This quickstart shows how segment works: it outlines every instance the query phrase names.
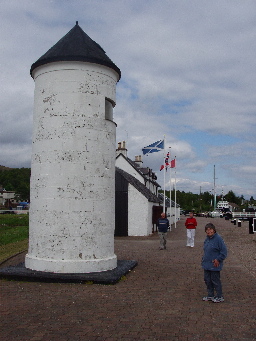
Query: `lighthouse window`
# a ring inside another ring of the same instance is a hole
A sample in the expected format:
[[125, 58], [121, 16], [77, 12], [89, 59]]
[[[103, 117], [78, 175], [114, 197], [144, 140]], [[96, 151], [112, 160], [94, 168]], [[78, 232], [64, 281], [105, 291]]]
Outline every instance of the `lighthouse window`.
[[113, 106], [111, 102], [107, 99], [105, 99], [105, 119], [110, 120], [112, 121], [113, 119]]

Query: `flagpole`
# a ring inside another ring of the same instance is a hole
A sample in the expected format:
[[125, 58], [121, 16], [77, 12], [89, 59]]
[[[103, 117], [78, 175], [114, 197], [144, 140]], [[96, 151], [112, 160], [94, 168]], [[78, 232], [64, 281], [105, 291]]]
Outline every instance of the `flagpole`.
[[166, 171], [165, 158], [165, 134], [164, 137], [164, 194], [163, 209], [164, 214], [165, 212], [165, 175]]
[[175, 227], [176, 229], [176, 224], [177, 218], [176, 220], [177, 215], [177, 211], [176, 196], [176, 155], [175, 157]]
[[[171, 190], [171, 165], [169, 166], [170, 172], [170, 225], [172, 222], [172, 201], [171, 197], [172, 199]], [[170, 161], [171, 159], [171, 152], [170, 154]], [[170, 147], [169, 147], [170, 149], [172, 148]]]

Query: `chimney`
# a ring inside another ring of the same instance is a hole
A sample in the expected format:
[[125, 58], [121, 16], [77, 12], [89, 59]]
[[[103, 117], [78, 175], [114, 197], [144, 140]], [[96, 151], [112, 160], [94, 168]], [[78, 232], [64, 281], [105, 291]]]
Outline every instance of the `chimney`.
[[135, 161], [134, 161], [139, 168], [141, 168], [143, 163], [141, 155], [137, 155], [139, 156], [135, 156]]
[[116, 150], [116, 156], [120, 155], [118, 154], [123, 154], [126, 158], [127, 156], [126, 142], [124, 141], [122, 142], [118, 142], [118, 148]]

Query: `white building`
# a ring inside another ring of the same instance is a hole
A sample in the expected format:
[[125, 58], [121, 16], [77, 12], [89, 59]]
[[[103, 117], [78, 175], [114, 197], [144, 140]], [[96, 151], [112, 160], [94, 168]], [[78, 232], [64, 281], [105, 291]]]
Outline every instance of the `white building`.
[[[180, 221], [180, 205], [176, 203], [176, 205], [174, 200], [170, 200], [170, 198], [169, 197], [165, 197], [165, 203], [167, 216], [171, 225], [175, 224], [179, 219]], [[164, 200], [164, 195], [163, 193], [159, 193], [159, 195], [158, 195], [161, 200], [162, 204]]]
[[1, 190], [0, 193], [0, 204], [2, 205], [6, 205], [7, 202], [9, 208], [9, 206], [10, 206], [12, 202], [16, 202], [15, 199], [15, 192], [13, 191], [9, 191]]
[[230, 203], [228, 201], [222, 200], [218, 202], [217, 205], [216, 209], [219, 211], [231, 211], [232, 213], [232, 205], [230, 205]]
[[[156, 176], [152, 170], [146, 167], [143, 167], [141, 156], [136, 156], [134, 161], [133, 161], [127, 157], [127, 150], [124, 142], [118, 144], [116, 162], [116, 225], [115, 234], [125, 236], [147, 236], [151, 234], [153, 230], [156, 230], [156, 221], [164, 209], [161, 205], [162, 201], [158, 194], [158, 189], [160, 186], [156, 181]], [[174, 206], [173, 204], [172, 215], [170, 218], [170, 223], [174, 223], [175, 215]], [[176, 214], [177, 220], [180, 218], [180, 210], [178, 206]]]
[[115, 207], [115, 157], [116, 125], [113, 119], [113, 110], [116, 100], [116, 85], [121, 75], [119, 68], [109, 59], [104, 50], [81, 29], [78, 23], [58, 42], [31, 66], [31, 75], [35, 82], [35, 90], [31, 180], [31, 197], [29, 231], [29, 248], [25, 263], [26, 268], [40, 271], [62, 273], [79, 273], [98, 272], [113, 269], [118, 265], [114, 249]]

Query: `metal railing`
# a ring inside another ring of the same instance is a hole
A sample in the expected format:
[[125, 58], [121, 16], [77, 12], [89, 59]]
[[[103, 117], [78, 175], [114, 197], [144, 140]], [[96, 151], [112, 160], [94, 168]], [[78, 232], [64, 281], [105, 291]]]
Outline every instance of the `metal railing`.
[[232, 218], [247, 218], [256, 217], [256, 212], [232, 212]]

